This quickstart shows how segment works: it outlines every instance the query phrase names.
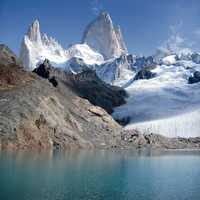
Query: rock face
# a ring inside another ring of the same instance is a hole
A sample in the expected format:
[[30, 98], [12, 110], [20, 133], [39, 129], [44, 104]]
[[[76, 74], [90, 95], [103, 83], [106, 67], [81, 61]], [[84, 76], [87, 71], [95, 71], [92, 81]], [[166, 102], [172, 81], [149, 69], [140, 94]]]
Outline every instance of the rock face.
[[125, 99], [127, 95], [126, 91], [122, 88], [116, 86], [112, 86], [104, 83], [96, 74], [95, 71], [89, 70], [86, 71], [81, 73], [70, 77], [72, 86], [77, 93], [80, 97], [88, 99], [92, 104], [104, 108], [110, 115], [113, 111], [113, 108], [126, 103]]
[[118, 58], [114, 59], [113, 59], [103, 64], [96, 67], [96, 70], [97, 74], [100, 78], [102, 80], [109, 84], [122, 86], [120, 84], [121, 81], [128, 80], [135, 74], [134, 70], [132, 69], [133, 67], [134, 61], [133, 57], [130, 56], [132, 55], [123, 55]]
[[2, 44], [0, 44], [0, 64], [3, 65], [17, 64], [18, 60], [16, 56], [6, 45]]
[[114, 57], [118, 57], [123, 54], [127, 54], [127, 49], [122, 36], [121, 31], [119, 26], [115, 27], [114, 26], [110, 16], [107, 12], [102, 12], [93, 22], [89, 24], [84, 33], [82, 41], [83, 43], [87, 44], [98, 52], [103, 55], [105, 59], [109, 59]]
[[40, 25], [38, 20], [35, 20], [31, 26], [30, 26], [28, 31], [27, 34], [28, 38], [32, 41], [35, 42], [40, 43], [42, 42], [41, 37], [40, 29]]
[[156, 65], [156, 64], [153, 57], [151, 56], [147, 57], [141, 56], [143, 57], [136, 57], [135, 60], [134, 66], [138, 68], [136, 69], [142, 69], [146, 67], [151, 67]]
[[189, 77], [188, 82], [190, 84], [192, 84], [200, 82], [200, 72], [199, 71], [195, 71], [193, 74], [193, 76]]
[[95, 70], [96, 65], [90, 65], [85, 63], [83, 59], [75, 57], [71, 58], [69, 61], [68, 59], [67, 66], [65, 69], [66, 72], [70, 72], [74, 74], [77, 74], [90, 69]]
[[46, 59], [44, 62], [45, 63], [43, 63], [37, 68], [32, 71], [43, 78], [48, 79], [49, 79], [50, 74], [49, 69], [51, 67], [51, 63], [50, 65], [49, 60]]
[[117, 39], [122, 50], [124, 50], [124, 53], [128, 53], [128, 51], [123, 37], [120, 26], [118, 25], [115, 27], [114, 27]]
[[150, 79], [155, 77], [156, 75], [157, 74], [152, 72], [147, 68], [145, 68], [143, 69], [138, 72], [137, 73], [134, 78], [134, 80], [145, 79]]

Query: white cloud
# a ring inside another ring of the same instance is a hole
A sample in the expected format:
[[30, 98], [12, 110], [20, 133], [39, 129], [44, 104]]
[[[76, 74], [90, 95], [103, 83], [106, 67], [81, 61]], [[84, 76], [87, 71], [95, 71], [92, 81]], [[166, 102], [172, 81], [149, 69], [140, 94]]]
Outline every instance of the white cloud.
[[176, 25], [172, 25], [168, 28], [170, 29], [171, 33], [170, 37], [166, 40], [160, 48], [158, 48], [159, 51], [167, 55], [176, 54], [187, 54], [191, 52], [190, 46], [191, 47], [192, 47], [194, 43], [189, 41], [180, 34], [183, 23], [181, 21]]

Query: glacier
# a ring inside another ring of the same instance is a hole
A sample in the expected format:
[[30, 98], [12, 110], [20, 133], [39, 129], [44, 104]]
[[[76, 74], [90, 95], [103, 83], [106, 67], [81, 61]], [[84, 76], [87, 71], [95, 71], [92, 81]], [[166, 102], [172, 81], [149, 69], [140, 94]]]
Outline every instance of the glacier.
[[129, 124], [124, 128], [129, 129], [136, 129], [145, 133], [154, 133], [163, 135], [169, 137], [195, 137], [200, 136], [200, 97], [200, 83], [192, 84], [188, 84], [188, 79], [194, 71], [200, 71], [200, 65], [190, 60], [175, 60], [174, 55], [163, 58], [162, 62], [165, 64], [158, 65], [151, 71], [157, 73], [156, 77], [148, 80], [137, 80], [126, 87], [129, 97], [126, 104], [120, 107], [116, 108], [113, 117], [119, 120], [129, 118]]

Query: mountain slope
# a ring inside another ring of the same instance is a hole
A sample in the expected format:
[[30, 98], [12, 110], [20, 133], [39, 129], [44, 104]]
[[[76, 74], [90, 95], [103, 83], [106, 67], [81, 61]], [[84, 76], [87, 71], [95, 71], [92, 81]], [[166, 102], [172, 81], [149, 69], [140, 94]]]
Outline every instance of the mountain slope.
[[[70, 83], [72, 80], [65, 75], [63, 71], [56, 71], [57, 76], [53, 79], [58, 83], [55, 88], [52, 83], [45, 79], [41, 78], [35, 74], [23, 70], [17, 66], [0, 65], [0, 139], [0, 149], [10, 149], [14, 150], [19, 149], [45, 149], [94, 148], [111, 148], [120, 145], [121, 137], [121, 128], [106, 111], [99, 107], [93, 105], [87, 100], [80, 97], [75, 90], [75, 85]], [[59, 72], [62, 79], [58, 76]]]
[[0, 44], [0, 64], [7, 65], [12, 64], [16, 64], [18, 63], [18, 59], [16, 55], [5, 45], [4, 44]]

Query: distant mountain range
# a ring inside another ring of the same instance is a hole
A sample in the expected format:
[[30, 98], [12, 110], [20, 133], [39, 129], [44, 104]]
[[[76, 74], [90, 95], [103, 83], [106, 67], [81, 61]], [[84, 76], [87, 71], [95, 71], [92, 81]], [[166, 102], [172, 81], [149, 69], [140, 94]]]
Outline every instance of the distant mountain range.
[[193, 137], [200, 136], [200, 126], [199, 122], [200, 118], [200, 95], [199, 84], [200, 78], [199, 74], [200, 68], [200, 54], [189, 49], [178, 47], [172, 41], [164, 48], [160, 49], [152, 56], [146, 57], [129, 54], [123, 38], [122, 32], [119, 26], [115, 26], [110, 16], [107, 12], [102, 12], [87, 27], [79, 44], [75, 44], [65, 49], [54, 39], [45, 34], [41, 33], [38, 19], [30, 26], [27, 33], [23, 39], [20, 54], [20, 62], [22, 62], [26, 70], [31, 71], [42, 63], [47, 58], [52, 66], [74, 74], [78, 74], [88, 69], [94, 70], [100, 79], [109, 84], [123, 87], [128, 92], [129, 96], [125, 105], [116, 108], [112, 116], [119, 121], [126, 122], [126, 129], [135, 129], [147, 133], [155, 133], [164, 135], [170, 137]]

